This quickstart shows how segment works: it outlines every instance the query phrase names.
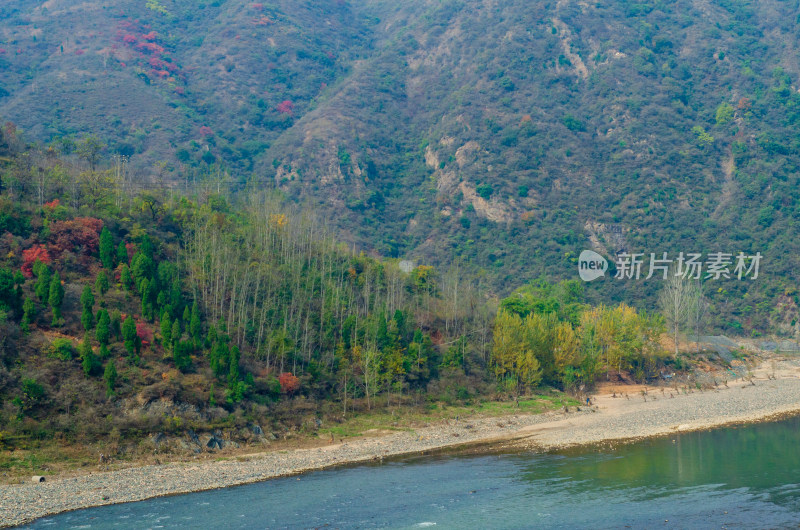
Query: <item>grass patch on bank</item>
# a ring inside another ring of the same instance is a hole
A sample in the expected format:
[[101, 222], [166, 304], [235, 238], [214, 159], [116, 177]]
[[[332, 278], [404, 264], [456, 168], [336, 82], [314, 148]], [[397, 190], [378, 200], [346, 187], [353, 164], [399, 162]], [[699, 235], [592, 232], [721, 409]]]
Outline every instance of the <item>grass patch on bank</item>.
[[447, 420], [464, 419], [475, 416], [486, 417], [520, 414], [539, 414], [569, 406], [579, 406], [581, 402], [561, 392], [552, 394], [524, 396], [517, 400], [478, 400], [462, 404], [449, 404], [442, 402], [435, 402], [419, 407], [399, 407], [390, 410], [384, 409], [368, 412], [351, 413], [340, 423], [321, 427], [318, 431], [320, 438], [327, 438], [331, 433], [337, 438], [343, 438], [374, 434], [389, 431], [408, 431]]

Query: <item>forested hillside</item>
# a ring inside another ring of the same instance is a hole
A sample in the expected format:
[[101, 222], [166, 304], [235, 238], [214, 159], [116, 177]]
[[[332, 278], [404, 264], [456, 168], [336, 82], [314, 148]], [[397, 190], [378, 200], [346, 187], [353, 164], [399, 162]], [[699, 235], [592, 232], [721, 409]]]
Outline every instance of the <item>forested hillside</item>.
[[[541, 279], [498, 302], [483, 279], [457, 266], [449, 268], [374, 258], [336, 240], [323, 216], [298, 209], [279, 193], [250, 189], [239, 198], [198, 185], [186, 192], [129, 189], [123, 168], [85, 169], [50, 153], [21, 149], [5, 130], [0, 137], [0, 449], [101, 443], [115, 455], [130, 458], [153, 449], [146, 436], [224, 431], [228, 442], [244, 443], [263, 440], [259, 431], [314, 434], [358, 414], [405, 407], [428, 412], [449, 405], [478, 407], [487, 400], [501, 400], [533, 392], [555, 392], [555, 397], [534, 407], [551, 406], [564, 394], [591, 387], [601, 377], [629, 377], [646, 382], [691, 362], [666, 354], [661, 344], [664, 319], [623, 305], [593, 307], [586, 302], [582, 282], [575, 280], [553, 284]], [[5, 455], [0, 466], [15, 467], [18, 457]], [[91, 142], [78, 142], [78, 149], [91, 153]]]
[[[233, 0], [127, 0], [98, 2], [9, 0], [0, 7], [0, 113], [22, 130], [26, 141], [41, 141], [63, 156], [75, 156], [82, 138], [91, 132], [101, 141], [97, 159], [107, 165], [115, 155], [129, 159], [131, 185], [153, 187], [201, 182], [241, 191], [246, 184], [282, 190], [292, 201], [326, 211], [335, 224], [337, 238], [383, 256], [481, 271], [497, 292], [506, 293], [534, 278], [575, 279], [578, 252], [590, 247], [611, 258], [618, 252], [690, 252], [763, 253], [762, 274], [757, 282], [721, 281], [709, 286], [716, 329], [741, 334], [798, 331], [794, 272], [799, 265], [797, 237], [798, 114], [797, 1], [605, 2], [382, 1], [256, 2]], [[653, 308], [658, 282], [617, 282], [606, 279], [589, 284], [589, 299]]]

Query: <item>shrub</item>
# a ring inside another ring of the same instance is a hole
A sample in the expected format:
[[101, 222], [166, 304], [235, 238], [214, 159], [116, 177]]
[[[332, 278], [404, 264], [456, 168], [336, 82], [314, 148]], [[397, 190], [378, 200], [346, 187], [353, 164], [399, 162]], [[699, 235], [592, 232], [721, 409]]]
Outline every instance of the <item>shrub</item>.
[[493, 189], [491, 185], [487, 184], [481, 184], [476, 187], [476, 191], [478, 195], [479, 195], [484, 199], [488, 201], [493, 193]]
[[74, 347], [70, 339], [62, 338], [55, 338], [50, 345], [50, 355], [64, 361], [72, 360], [74, 355]]

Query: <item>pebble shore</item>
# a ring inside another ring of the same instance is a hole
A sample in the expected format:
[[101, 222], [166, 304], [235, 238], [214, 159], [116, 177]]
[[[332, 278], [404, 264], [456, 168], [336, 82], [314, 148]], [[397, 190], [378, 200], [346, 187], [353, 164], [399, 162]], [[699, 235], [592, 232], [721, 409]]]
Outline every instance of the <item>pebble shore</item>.
[[754, 385], [743, 381], [717, 390], [686, 392], [652, 389], [647, 394], [623, 397], [598, 396], [592, 408], [566, 413], [562, 411], [536, 415], [521, 415], [492, 418], [467, 418], [421, 429], [333, 444], [319, 448], [271, 452], [210, 462], [186, 463], [171, 463], [89, 474], [72, 478], [48, 478], [46, 482], [0, 486], [0, 527], [15, 526], [44, 516], [87, 507], [142, 500], [159, 496], [192, 492], [250, 483], [338, 465], [378, 460], [392, 456], [424, 453], [455, 446], [485, 444], [489, 448], [512, 448], [541, 451], [582, 444], [627, 440], [759, 420], [800, 411], [800, 378], [793, 375], [775, 380], [756, 380]]

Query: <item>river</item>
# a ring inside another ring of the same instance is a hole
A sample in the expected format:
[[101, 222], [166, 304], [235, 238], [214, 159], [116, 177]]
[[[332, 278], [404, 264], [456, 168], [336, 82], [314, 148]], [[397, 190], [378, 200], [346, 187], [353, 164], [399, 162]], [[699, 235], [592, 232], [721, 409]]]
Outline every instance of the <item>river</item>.
[[784, 421], [682, 434], [614, 447], [592, 447], [545, 454], [525, 453], [406, 458], [378, 464], [349, 466], [237, 487], [82, 510], [40, 519], [27, 528], [417, 528], [422, 527], [453, 528], [771, 528], [800, 525], [800, 418]]

